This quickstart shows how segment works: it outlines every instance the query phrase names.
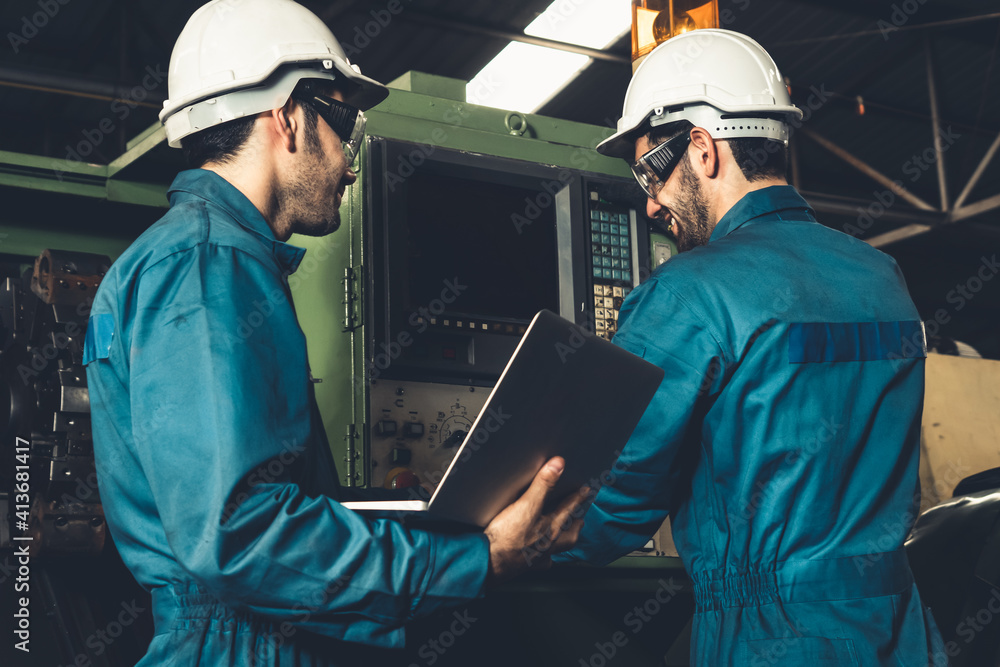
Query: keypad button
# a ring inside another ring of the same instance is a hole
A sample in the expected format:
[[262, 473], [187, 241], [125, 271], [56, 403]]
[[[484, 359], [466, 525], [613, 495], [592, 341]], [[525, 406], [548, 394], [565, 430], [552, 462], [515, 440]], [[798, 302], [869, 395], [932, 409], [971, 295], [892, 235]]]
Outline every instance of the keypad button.
[[612, 297], [603, 297], [603, 306], [606, 308], [614, 308], [618, 306], [616, 306]]
[[[604, 307], [604, 298], [600, 296], [595, 296], [595, 307]], [[597, 289], [596, 288], [601, 286], [595, 286], [595, 290]], [[595, 271], [599, 271], [599, 269], [595, 269]]]
[[600, 223], [596, 221], [592, 221], [591, 223], [591, 227], [592, 231], [599, 232], [600, 230]]
[[595, 260], [595, 265], [593, 269], [593, 276], [597, 278], [599, 278], [603, 277], [603, 275], [602, 268], [596, 266], [596, 262]]
[[612, 254], [612, 246], [608, 245], [602, 245], [600, 246], [601, 250], [601, 254], [607, 256]]
[[626, 270], [622, 272], [622, 279], [626, 281], [630, 282], [632, 281], [631, 272], [632, 271]]
[[602, 288], [603, 292], [603, 296], [611, 296], [612, 292], [612, 287], [608, 285], [603, 285]]
[[610, 229], [611, 233], [616, 234], [621, 234], [619, 225], [615, 224], [610, 224]]
[[612, 272], [612, 278], [616, 280], [620, 280], [621, 278], [621, 271], [618, 269], [614, 269]]
[[594, 233], [591, 235], [592, 241], [592, 243], [600, 243], [601, 241], [601, 235], [598, 233]]
[[622, 287], [618, 286], [614, 286], [612, 292], [613, 296], [618, 297], [622, 297], [623, 295], [623, 291]]
[[[602, 296], [603, 294], [602, 286], [598, 285], [594, 285], [593, 289], [594, 295], [598, 296]], [[619, 288], [615, 288], [619, 290], [621, 289]]]
[[609, 221], [610, 216], [608, 212], [601, 212], [600, 215], [600, 220], [604, 222]]
[[620, 248], [620, 251], [621, 257], [626, 258], [630, 257], [630, 250], [627, 246], [625, 247]]
[[612, 242], [612, 237], [608, 234], [601, 234], [600, 237], [600, 242], [604, 244], [611, 244]]
[[599, 212], [595, 210], [591, 210], [590, 213], [591, 220], [599, 220], [600, 218], [600, 212]]

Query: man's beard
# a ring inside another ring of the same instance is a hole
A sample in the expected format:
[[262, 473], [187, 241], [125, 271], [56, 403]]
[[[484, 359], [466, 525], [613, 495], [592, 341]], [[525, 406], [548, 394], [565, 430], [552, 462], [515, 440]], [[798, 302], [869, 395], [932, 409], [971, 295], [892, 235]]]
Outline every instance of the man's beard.
[[707, 201], [699, 182], [688, 160], [683, 158], [680, 167], [681, 171], [680, 192], [684, 198], [677, 200], [672, 208], [682, 223], [676, 223], [675, 229], [675, 237], [679, 252], [684, 252], [708, 243], [713, 230]]
[[[332, 195], [325, 186], [335, 179], [334, 169], [329, 163], [317, 141], [307, 141], [305, 148], [307, 161], [286, 185], [282, 197], [282, 204], [292, 222], [291, 229], [294, 233], [310, 236], [321, 237], [336, 231], [340, 227], [341, 220], [339, 206], [334, 206], [336, 195], [336, 185]], [[339, 185], [339, 179], [335, 182]]]

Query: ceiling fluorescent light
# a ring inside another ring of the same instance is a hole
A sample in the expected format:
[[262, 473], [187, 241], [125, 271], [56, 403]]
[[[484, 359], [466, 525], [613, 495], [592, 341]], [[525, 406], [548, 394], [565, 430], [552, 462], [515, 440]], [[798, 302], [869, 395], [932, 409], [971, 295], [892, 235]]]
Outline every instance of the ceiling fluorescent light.
[[511, 42], [467, 84], [467, 100], [471, 103], [528, 113], [536, 110], [556, 94], [590, 62], [590, 58], [583, 55], [517, 42]]
[[524, 34], [600, 49], [607, 48], [631, 28], [631, 2], [627, 0], [556, 0], [531, 23], [524, 30]]
[[[534, 112], [555, 96], [592, 61], [589, 57], [560, 50], [517, 42], [511, 42], [467, 84], [467, 100], [471, 103], [523, 112]], [[556, 0], [525, 29], [525, 33], [534, 36], [602, 49], [612, 44], [630, 29], [631, 17], [629, 0]]]

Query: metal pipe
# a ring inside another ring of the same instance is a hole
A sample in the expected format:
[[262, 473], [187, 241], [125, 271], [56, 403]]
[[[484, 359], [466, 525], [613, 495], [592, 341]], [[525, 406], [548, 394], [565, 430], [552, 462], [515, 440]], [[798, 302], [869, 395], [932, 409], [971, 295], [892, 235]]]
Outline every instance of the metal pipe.
[[[894, 26], [890, 33], [933, 29], [938, 28], [955, 26], [1000, 19], [1000, 11], [988, 14], [907, 26]], [[774, 43], [771, 47], [778, 47], [799, 45], [820, 42], [869, 36], [885, 36], [886, 32], [882, 29], [875, 29], [855, 32]]]
[[805, 128], [801, 128], [797, 131], [808, 137], [851, 166], [865, 174], [897, 195], [920, 209], [933, 211], [939, 210], [910, 192], [899, 183], [889, 178], [849, 152], [813, 131]]
[[397, 16], [402, 19], [446, 29], [491, 37], [503, 40], [516, 41], [584, 55], [599, 60], [622, 64], [631, 64], [631, 57], [606, 51], [534, 36], [528, 35], [505, 28], [466, 22], [409, 8]]
[[1000, 135], [998, 135], [979, 164], [976, 170], [954, 204], [954, 209], [960, 209], [979, 181], [1000, 148]]
[[146, 102], [136, 101], [130, 97], [132, 90], [142, 84], [125, 85], [102, 81], [90, 80], [42, 70], [15, 68], [0, 66], [0, 85], [22, 88], [65, 95], [110, 101], [121, 100], [130, 104], [160, 109], [166, 96], [146, 88]]
[[936, 84], [933, 68], [933, 57], [931, 49], [930, 38], [924, 35], [924, 48], [927, 72], [928, 87], [930, 102], [931, 116], [939, 191], [941, 202], [941, 210], [947, 212], [949, 208], [947, 180], [947, 176], [944, 161], [944, 148], [941, 130], [939, 108]]

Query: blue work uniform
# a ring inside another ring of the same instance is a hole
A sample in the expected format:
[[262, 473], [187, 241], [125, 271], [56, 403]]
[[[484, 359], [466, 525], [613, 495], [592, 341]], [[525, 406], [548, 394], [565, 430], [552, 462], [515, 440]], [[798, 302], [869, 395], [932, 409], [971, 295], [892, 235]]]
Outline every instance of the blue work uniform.
[[596, 497], [575, 550], [555, 558], [603, 564], [644, 545], [669, 513], [677, 549], [694, 584], [696, 606], [692, 637], [692, 663], [708, 667], [772, 665], [926, 666], [929, 653], [940, 650], [940, 635], [920, 601], [902, 546], [919, 506], [918, 447], [923, 392], [925, 347], [921, 322], [894, 260], [863, 242], [817, 223], [806, 202], [788, 185], [748, 193], [719, 222], [706, 245], [671, 259], [630, 294], [622, 306], [615, 343], [665, 369], [664, 381], [627, 444], [611, 480]]
[[100, 286], [92, 311], [85, 348], [99, 488], [108, 524], [123, 559], [140, 584], [152, 591], [155, 635], [142, 665], [378, 665], [378, 649], [402, 647], [406, 621], [482, 595], [488, 563], [488, 541], [483, 534], [443, 535], [409, 529], [395, 520], [366, 520], [336, 502], [341, 491], [311, 389], [305, 340], [294, 313], [287, 282], [305, 250], [277, 241], [264, 218], [244, 195], [214, 172], [193, 169], [179, 174], [169, 192], [171, 209], [116, 261]]

